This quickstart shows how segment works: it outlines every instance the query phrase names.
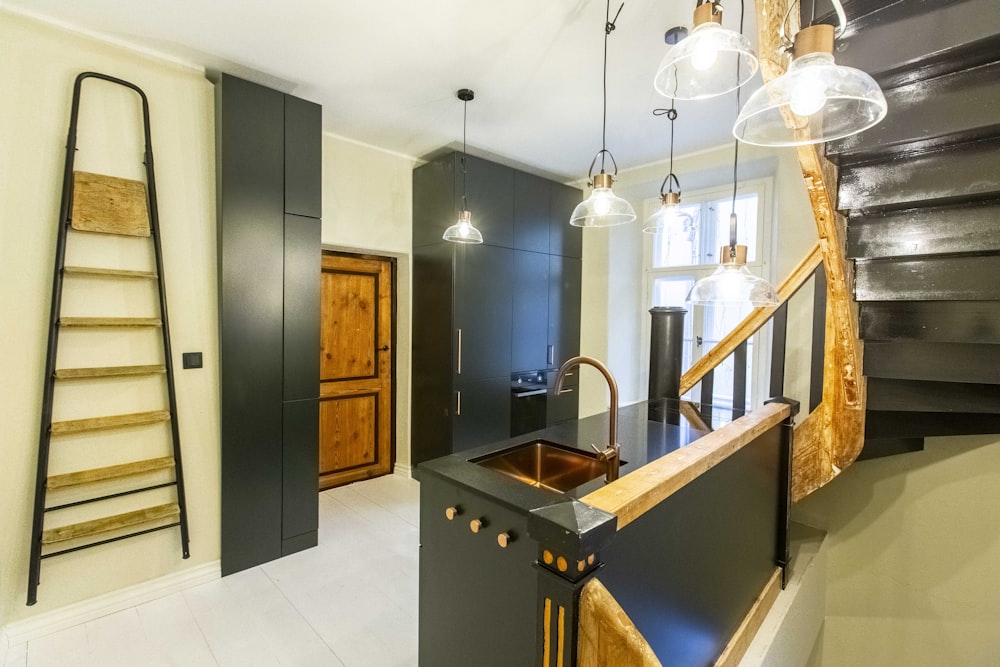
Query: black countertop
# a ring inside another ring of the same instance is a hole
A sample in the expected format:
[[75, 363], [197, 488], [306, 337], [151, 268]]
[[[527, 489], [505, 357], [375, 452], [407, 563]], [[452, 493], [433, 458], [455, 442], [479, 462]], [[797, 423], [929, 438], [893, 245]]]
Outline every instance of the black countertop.
[[[603, 486], [606, 482], [602, 476], [564, 493], [535, 487], [517, 480], [505, 474], [479, 465], [471, 461], [529, 442], [544, 440], [592, 453], [591, 444], [603, 449], [608, 441], [608, 412], [582, 419], [565, 422], [537, 431], [419, 464], [417, 476], [432, 474], [481, 493], [512, 509], [525, 512], [559, 502], [568, 496], [579, 498]], [[669, 398], [655, 401], [643, 402], [620, 408], [618, 412], [618, 441], [621, 446], [621, 477], [707, 434], [700, 424], [692, 424], [679, 409], [680, 403]], [[732, 411], [715, 410], [688, 403], [704, 422], [716, 430], [733, 419]]]

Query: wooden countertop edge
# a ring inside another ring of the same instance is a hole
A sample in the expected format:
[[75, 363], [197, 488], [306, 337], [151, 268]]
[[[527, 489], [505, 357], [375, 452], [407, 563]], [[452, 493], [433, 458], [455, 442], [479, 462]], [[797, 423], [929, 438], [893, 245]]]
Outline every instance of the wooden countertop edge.
[[782, 403], [770, 403], [661, 458], [656, 460], [581, 498], [580, 502], [616, 515], [620, 530], [693, 480], [723, 461], [775, 425], [787, 419], [790, 414], [790, 406]]

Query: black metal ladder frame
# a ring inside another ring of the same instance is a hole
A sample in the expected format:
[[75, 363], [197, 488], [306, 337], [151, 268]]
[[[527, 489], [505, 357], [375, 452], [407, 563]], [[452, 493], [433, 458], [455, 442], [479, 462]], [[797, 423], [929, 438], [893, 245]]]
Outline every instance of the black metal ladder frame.
[[[76, 77], [74, 84], [58, 228], [41, 418], [27, 593], [27, 605], [35, 605], [40, 581], [41, 560], [48, 556], [71, 552], [179, 525], [181, 533], [182, 557], [189, 558], [189, 535], [182, 469], [179, 431], [168, 320], [155, 184], [148, 101], [144, 92], [137, 86], [125, 80], [95, 72], [83, 72]], [[67, 229], [70, 225], [74, 190], [74, 167], [77, 129], [82, 83], [89, 78], [99, 79], [128, 88], [138, 94], [142, 102], [144, 137], [144, 161], [146, 176], [147, 204], [156, 265], [164, 360], [168, 397], [179, 521], [156, 528], [138, 531], [107, 540], [103, 540], [42, 556], [42, 537], [44, 521], [57, 353], [66, 247]]]

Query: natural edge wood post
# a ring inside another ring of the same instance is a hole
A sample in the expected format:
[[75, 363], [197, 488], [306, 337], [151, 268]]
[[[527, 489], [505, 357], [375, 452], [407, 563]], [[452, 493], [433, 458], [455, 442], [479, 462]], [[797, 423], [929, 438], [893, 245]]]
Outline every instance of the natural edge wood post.
[[778, 530], [776, 536], [776, 550], [775, 563], [781, 570], [781, 588], [784, 589], [787, 583], [788, 567], [790, 563], [789, 529], [792, 494], [792, 458], [794, 443], [794, 418], [798, 414], [800, 407], [799, 401], [784, 397], [775, 397], [768, 400], [764, 403], [778, 403], [790, 405], [790, 412], [784, 423], [782, 435], [778, 485], [779, 492], [778, 499]]
[[568, 500], [531, 511], [528, 521], [528, 533], [539, 545], [536, 565], [538, 573], [538, 603], [540, 624], [537, 630], [537, 665], [544, 667], [571, 667], [577, 664], [577, 653], [580, 592], [584, 585], [601, 566], [600, 551], [611, 543], [617, 530], [617, 516], [572, 499]]

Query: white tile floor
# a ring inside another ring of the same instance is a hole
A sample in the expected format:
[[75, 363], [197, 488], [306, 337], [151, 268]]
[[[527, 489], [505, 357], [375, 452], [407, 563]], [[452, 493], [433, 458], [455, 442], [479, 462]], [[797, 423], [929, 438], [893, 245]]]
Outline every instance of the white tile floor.
[[417, 665], [418, 529], [419, 483], [391, 475], [320, 493], [319, 547], [28, 642], [26, 648], [13, 646], [4, 667], [177, 665], [190, 666], [236, 666], [271, 665], [367, 667]]

